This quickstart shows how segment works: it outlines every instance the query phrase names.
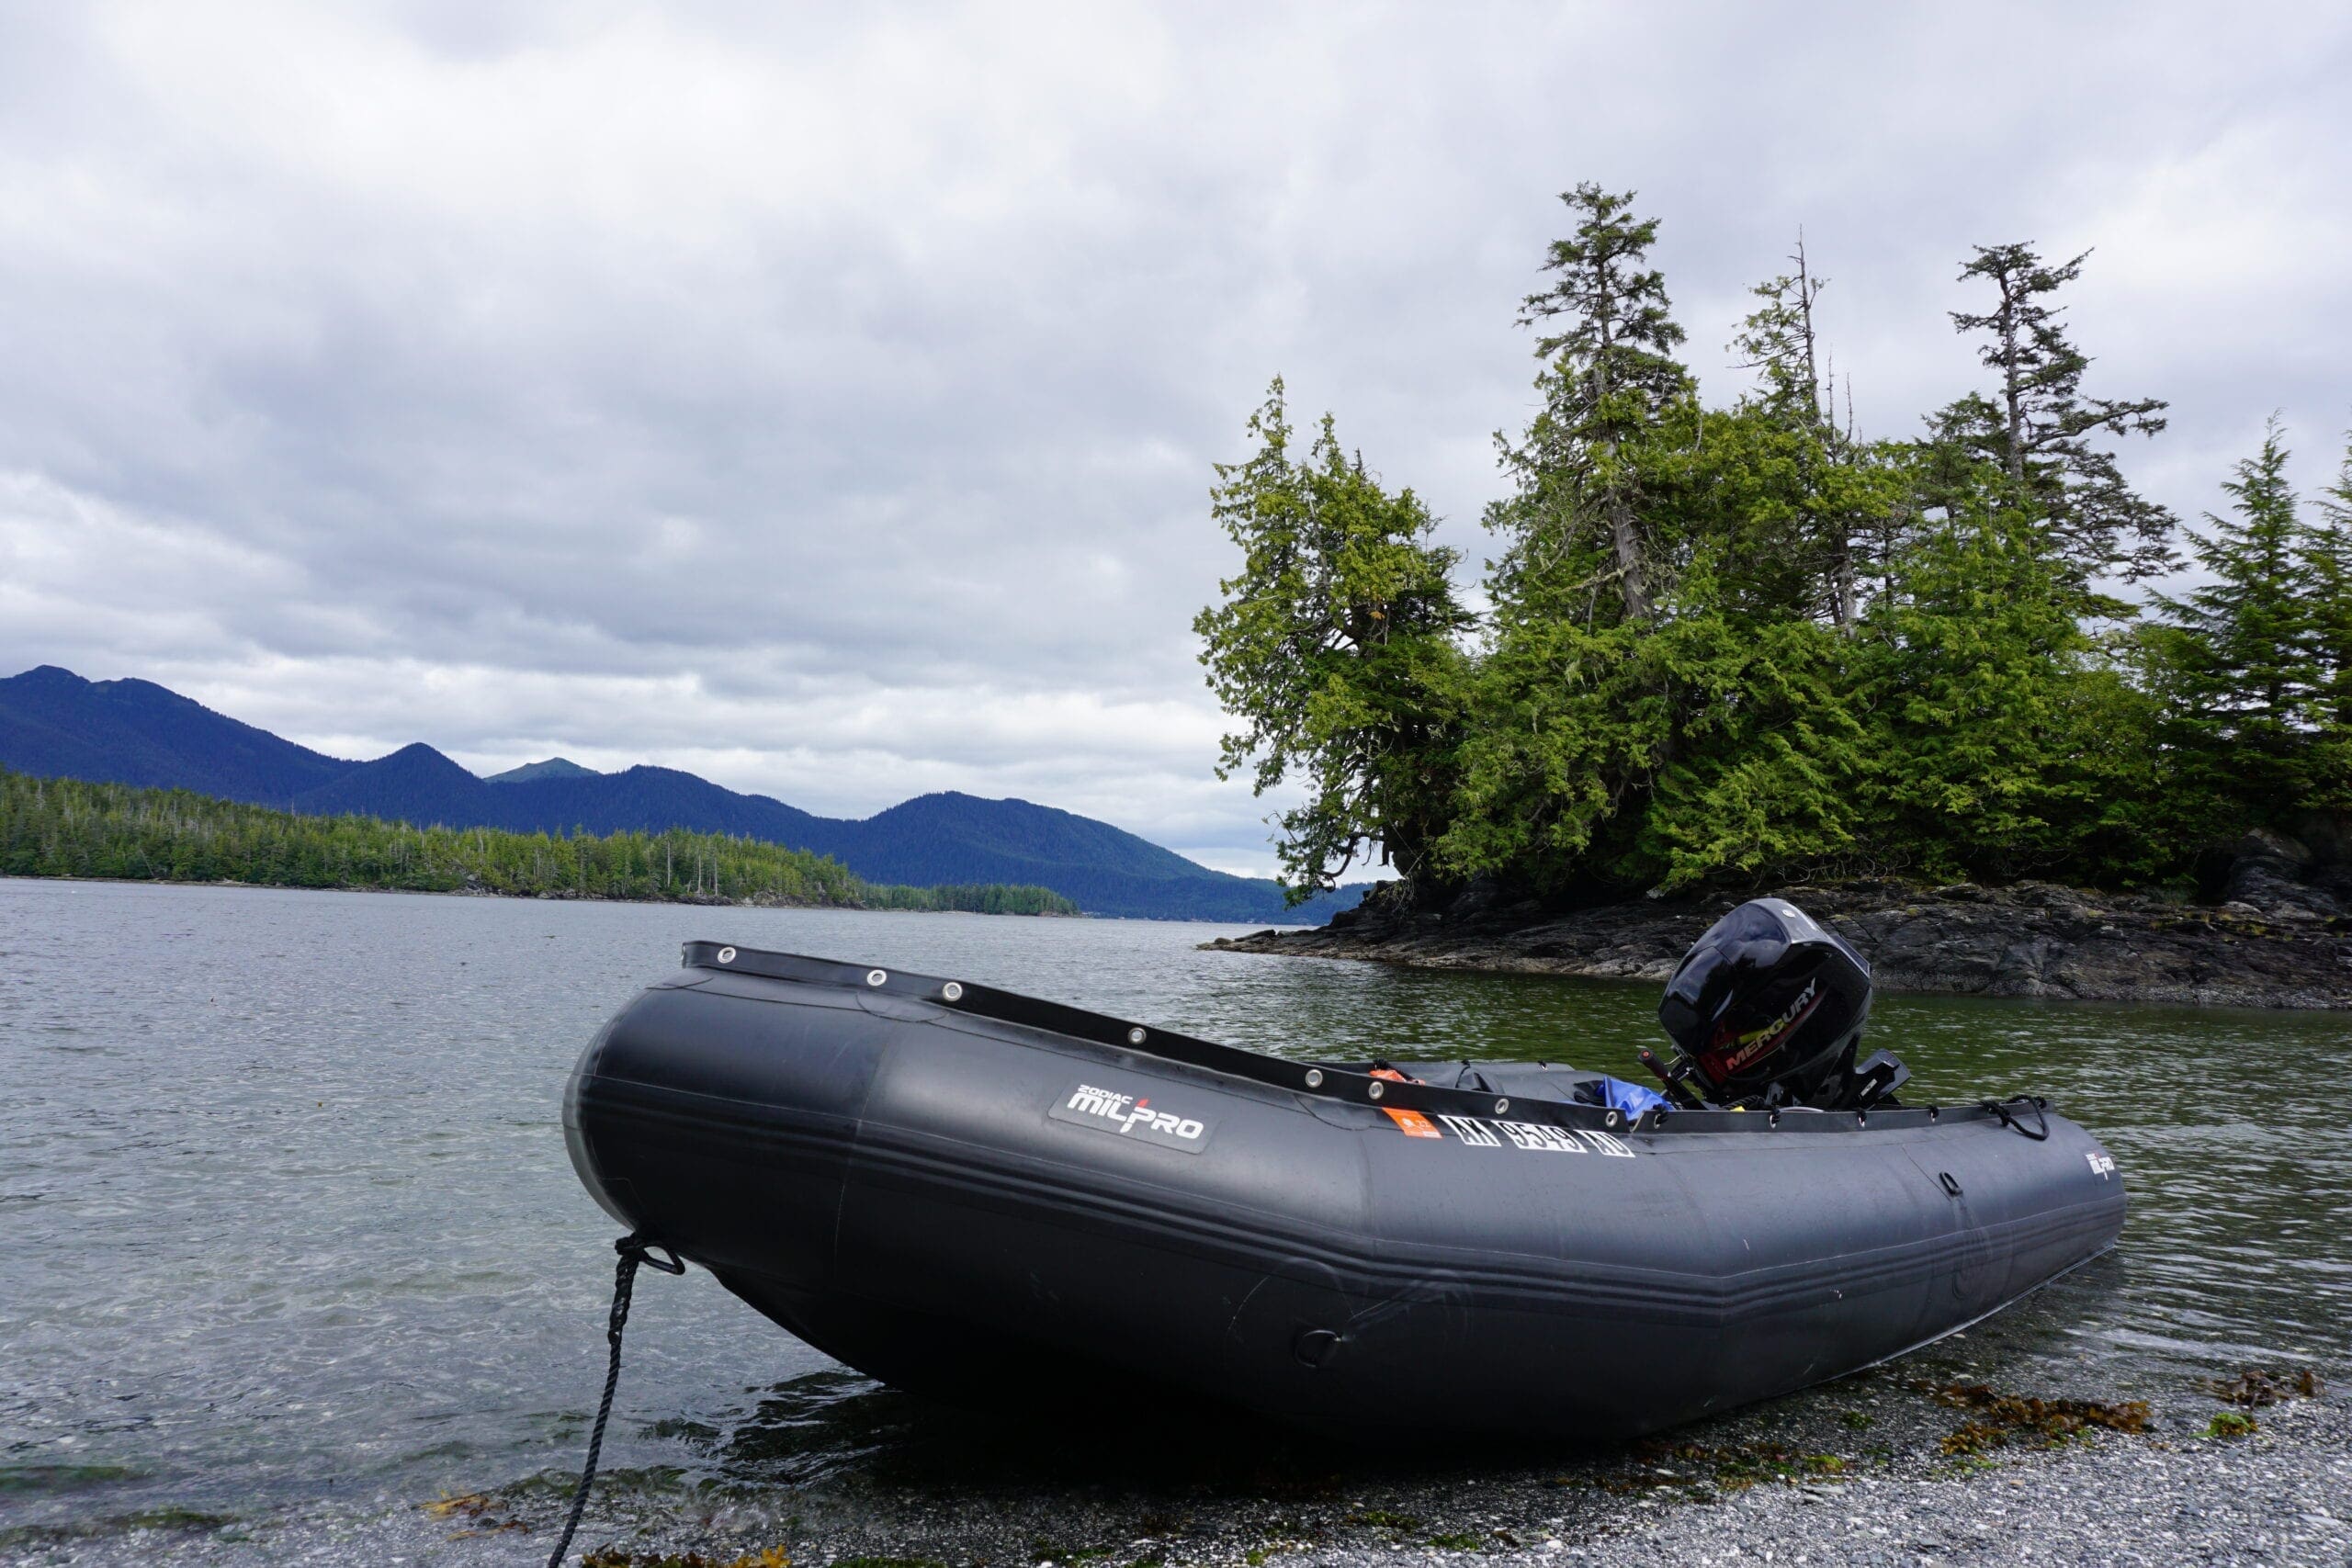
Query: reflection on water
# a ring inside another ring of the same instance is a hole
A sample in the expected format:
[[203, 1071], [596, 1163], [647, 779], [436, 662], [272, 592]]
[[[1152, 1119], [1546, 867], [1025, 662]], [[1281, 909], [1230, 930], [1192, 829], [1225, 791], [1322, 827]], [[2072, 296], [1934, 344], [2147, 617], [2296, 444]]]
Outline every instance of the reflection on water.
[[[763, 1390], [750, 1404], [722, 1412], [721, 1426], [695, 1436], [720, 1484], [757, 1488], [849, 1481], [954, 1499], [1033, 1487], [1092, 1488], [1141, 1498], [1321, 1492], [1343, 1475], [1358, 1488], [1389, 1476], [1489, 1471], [1502, 1451], [1455, 1442], [1441, 1453], [1351, 1450], [1321, 1438], [1253, 1422], [1221, 1409], [1155, 1404], [1149, 1420], [1139, 1421], [1115, 1399], [1105, 1399], [1090, 1425], [1081, 1407], [1061, 1406], [1050, 1420], [1006, 1411], [968, 1411], [930, 1404], [849, 1373], [823, 1371]], [[1507, 1446], [1510, 1463], [1540, 1463], [1545, 1453], [1521, 1441]], [[1563, 1459], [1579, 1450], [1560, 1444]]]
[[1247, 1474], [1292, 1454], [1298, 1438], [1206, 1412], [1159, 1412], [1149, 1425], [1108, 1420], [1095, 1427], [1024, 1420], [1018, 1413], [968, 1411], [933, 1404], [848, 1372], [807, 1374], [761, 1392], [752, 1404], [722, 1412], [722, 1425], [694, 1438], [722, 1477], [752, 1484], [808, 1483], [851, 1473], [901, 1487], [947, 1490], [1000, 1484], [1053, 1476], [1126, 1487], [1200, 1483], [1224, 1472]]
[[[0, 1208], [11, 1237], [0, 1289], [0, 1529], [173, 1506], [248, 1517], [297, 1504], [365, 1512], [571, 1471], [601, 1376], [611, 1228], [572, 1179], [556, 1118], [563, 1077], [595, 1026], [695, 935], [978, 979], [1286, 1055], [1560, 1059], [1638, 1077], [1637, 1046], [1657, 1042], [1653, 987], [1430, 973], [1195, 952], [1218, 928], [0, 882]], [[2342, 1017], [1882, 998], [1871, 1036], [1914, 1066], [1913, 1099], [1954, 1101], [2032, 1089], [2097, 1131], [2119, 1156], [2135, 1204], [2121, 1248], [1938, 1353], [2021, 1388], [2164, 1395], [2191, 1378], [2251, 1361], [2341, 1366], [2352, 1330], [2352, 1145], [2338, 1129], [2352, 1040]], [[1215, 1416], [1164, 1433], [1023, 1428], [927, 1407], [846, 1371], [763, 1322], [699, 1273], [643, 1282], [609, 1463], [650, 1489], [889, 1480], [911, 1486], [1048, 1474], [1184, 1487], [1329, 1470], [1304, 1441]]]

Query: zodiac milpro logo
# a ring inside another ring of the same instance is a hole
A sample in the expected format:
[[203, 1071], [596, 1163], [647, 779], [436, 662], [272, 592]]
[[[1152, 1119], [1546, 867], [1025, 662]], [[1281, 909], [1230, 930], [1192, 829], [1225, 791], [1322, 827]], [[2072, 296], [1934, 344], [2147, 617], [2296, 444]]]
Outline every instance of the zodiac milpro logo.
[[1211, 1130], [1208, 1121], [1176, 1108], [1154, 1103], [1152, 1099], [1083, 1081], [1066, 1089], [1049, 1111], [1049, 1118], [1193, 1154], [1202, 1152]]
[[2095, 1151], [2086, 1151], [2090, 1170], [2103, 1181], [2110, 1179], [2116, 1169], [2116, 1163], [2112, 1156], [2102, 1149]]

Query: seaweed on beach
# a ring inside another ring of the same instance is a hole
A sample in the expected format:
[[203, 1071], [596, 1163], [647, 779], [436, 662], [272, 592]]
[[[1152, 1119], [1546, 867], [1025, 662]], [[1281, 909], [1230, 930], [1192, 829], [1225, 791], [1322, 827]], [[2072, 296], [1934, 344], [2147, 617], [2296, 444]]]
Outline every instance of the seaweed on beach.
[[[740, 1554], [727, 1560], [693, 1551], [680, 1553], [591, 1551], [582, 1555], [582, 1568], [789, 1568], [790, 1560], [781, 1546], [769, 1548], [755, 1554]], [[871, 1560], [877, 1562], [903, 1562], [912, 1564], [921, 1560]]]
[[2206, 1379], [2202, 1385], [2221, 1402], [2251, 1409], [2267, 1407], [2294, 1398], [2316, 1398], [2324, 1392], [2324, 1384], [2313, 1369], [2304, 1368], [2291, 1374], [2280, 1374], [2263, 1368], [2245, 1368], [2231, 1379]]
[[1939, 1441], [1939, 1451], [1949, 1456], [1972, 1455], [2014, 1443], [2029, 1436], [2040, 1438], [2036, 1447], [2055, 1447], [2086, 1435], [2093, 1427], [2140, 1436], [2147, 1432], [2152, 1412], [2144, 1401], [2106, 1402], [2065, 1398], [2049, 1399], [2002, 1393], [1984, 1384], [1955, 1382], [1924, 1386], [1939, 1404], [1972, 1412], [1972, 1417]]
[[418, 1506], [434, 1519], [459, 1522], [469, 1527], [458, 1531], [452, 1539], [463, 1539], [469, 1536], [523, 1530], [529, 1528], [516, 1517], [497, 1516], [492, 1512], [499, 1502], [488, 1493], [475, 1492], [459, 1495], [445, 1494], [436, 1499]]
[[1601, 1478], [1595, 1483], [1601, 1490], [1622, 1495], [1660, 1488], [1711, 1483], [1719, 1493], [1737, 1492], [1768, 1481], [1788, 1483], [1840, 1479], [1848, 1471], [1848, 1460], [1834, 1453], [1804, 1453], [1779, 1443], [1762, 1441], [1721, 1448], [1694, 1442], [1672, 1443], [1651, 1439], [1635, 1444], [1634, 1453], [1644, 1468], [1632, 1472]]

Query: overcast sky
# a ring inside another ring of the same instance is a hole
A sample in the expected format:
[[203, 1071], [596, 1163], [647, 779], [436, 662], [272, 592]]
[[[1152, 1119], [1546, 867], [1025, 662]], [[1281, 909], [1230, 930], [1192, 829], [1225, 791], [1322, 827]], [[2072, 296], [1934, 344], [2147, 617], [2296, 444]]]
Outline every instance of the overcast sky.
[[1825, 274], [1827, 332], [1866, 432], [1895, 434], [1978, 378], [1944, 312], [1973, 302], [1952, 276], [1972, 243], [2034, 240], [2053, 256], [2098, 246], [2073, 303], [2097, 393], [2172, 399], [2173, 430], [2127, 452], [2127, 473], [2189, 515], [2279, 410], [2310, 486], [2334, 469], [2352, 407], [2352, 13], [2341, 5], [1969, 6], [912, 6], [103, 4], [0, 0], [0, 674], [50, 661], [95, 678], [142, 675], [316, 747], [358, 758], [423, 739], [482, 772], [559, 752], [595, 767], [656, 760], [830, 814], [862, 815], [933, 788], [1020, 796], [1101, 817], [1230, 870], [1270, 870], [1261, 803], [1211, 774], [1220, 718], [1201, 682], [1189, 622], [1235, 561], [1205, 514], [1211, 462], [1241, 455], [1243, 421], [1276, 372], [1391, 481], [1419, 488], [1476, 562], [1496, 431], [1525, 418], [1532, 361], [1511, 316], [1578, 180], [1638, 189], [1709, 396], [1739, 389], [1723, 347], [1749, 284], [1778, 270], [1800, 224]]

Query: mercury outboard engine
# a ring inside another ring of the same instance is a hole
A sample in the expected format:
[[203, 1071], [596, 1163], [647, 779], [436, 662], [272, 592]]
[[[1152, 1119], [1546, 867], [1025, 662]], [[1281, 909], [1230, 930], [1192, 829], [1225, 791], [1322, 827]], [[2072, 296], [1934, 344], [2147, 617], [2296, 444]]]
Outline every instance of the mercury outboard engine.
[[1670, 979], [1658, 1014], [1679, 1052], [1670, 1066], [1644, 1053], [1679, 1104], [1714, 1107], [1804, 1105], [1825, 1109], [1857, 1109], [1882, 1102], [1910, 1075], [1898, 1060], [1881, 1051], [1857, 1066], [1855, 1058], [1872, 998], [1869, 965], [1847, 942], [1783, 899], [1767, 898], [1744, 903], [1713, 925], [1685, 955]]

